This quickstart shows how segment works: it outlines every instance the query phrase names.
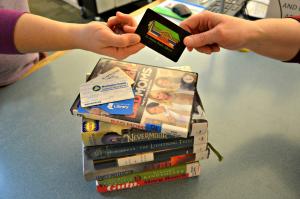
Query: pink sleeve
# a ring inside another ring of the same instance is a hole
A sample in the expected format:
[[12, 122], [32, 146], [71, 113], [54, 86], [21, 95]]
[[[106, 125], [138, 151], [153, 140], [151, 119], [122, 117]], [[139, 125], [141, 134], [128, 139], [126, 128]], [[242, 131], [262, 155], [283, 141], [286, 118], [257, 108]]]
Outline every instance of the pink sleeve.
[[15, 10], [0, 9], [0, 53], [5, 54], [20, 54], [16, 48], [14, 42], [14, 32], [15, 26], [19, 18], [24, 12], [15, 11]]

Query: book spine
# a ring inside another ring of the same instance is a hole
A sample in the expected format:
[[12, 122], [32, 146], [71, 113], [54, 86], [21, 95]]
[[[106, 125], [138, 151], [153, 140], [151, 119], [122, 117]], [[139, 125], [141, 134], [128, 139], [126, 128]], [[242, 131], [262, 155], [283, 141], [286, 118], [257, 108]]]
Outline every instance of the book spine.
[[193, 123], [191, 126], [191, 131], [190, 136], [200, 135], [207, 134], [208, 132], [208, 123], [206, 122], [200, 122], [196, 123]]
[[127, 183], [131, 183], [136, 181], [137, 180], [149, 180], [155, 178], [160, 178], [170, 176], [175, 176], [179, 174], [188, 174], [189, 176], [193, 176], [199, 173], [200, 173], [200, 166], [199, 162], [192, 162], [194, 163], [185, 164], [172, 167], [165, 168], [143, 172], [135, 173], [128, 175], [120, 177], [106, 179], [104, 180], [98, 180], [98, 184], [101, 185], [107, 185], [105, 186]]
[[142, 124], [132, 122], [123, 120], [121, 120], [113, 118], [107, 117], [104, 115], [98, 115], [87, 113], [79, 113], [76, 111], [72, 111], [78, 116], [83, 116], [90, 119], [97, 120], [108, 123], [111, 123], [113, 125], [120, 125], [125, 126], [131, 128], [136, 128], [140, 129], [145, 130], [145, 126]]
[[147, 141], [156, 140], [161, 139], [159, 140], [165, 139], [176, 138], [173, 136], [171, 136], [164, 133], [152, 132], [148, 132], [148, 131], [135, 128], [129, 128], [125, 126], [117, 125], [112, 125], [109, 123], [101, 122], [98, 120], [94, 120], [83, 118], [82, 121], [82, 131], [81, 135], [84, 146], [106, 145], [113, 144], [133, 142]]
[[176, 138], [164, 140], [155, 140], [147, 142], [125, 143], [121, 145], [118, 144], [114, 145], [110, 145], [85, 147], [85, 152], [89, 159], [97, 160], [127, 156], [145, 152], [162, 150], [169, 149], [185, 148], [194, 146], [195, 144], [199, 144], [201, 143], [197, 143], [197, 138], [195, 141], [193, 136], [189, 138]]
[[[157, 162], [168, 161], [171, 157], [181, 155], [194, 153], [194, 151], [193, 147], [188, 147], [190, 148], [186, 148], [178, 149], [161, 151], [155, 152], [151, 152], [154, 156], [154, 160], [148, 159], [140, 156], [144, 154], [137, 154], [132, 156], [124, 157], [122, 162], [128, 162], [122, 166], [127, 166], [134, 165], [136, 161], [137, 162], [142, 163], [153, 162], [151, 163]], [[94, 160], [88, 160], [87, 156], [84, 153], [84, 161], [85, 159], [87, 163], [89, 163], [93, 164], [95, 169], [98, 170], [115, 167], [120, 167], [120, 165], [118, 165], [118, 159], [121, 159], [119, 158], [114, 159], [111, 161], [104, 161], [98, 160], [92, 161]], [[134, 159], [136, 160], [131, 160]]]
[[164, 124], [161, 126], [160, 126], [153, 124], [141, 124], [123, 120], [107, 117], [104, 115], [98, 115], [87, 113], [80, 113], [76, 110], [74, 110], [72, 111], [73, 115], [78, 115], [76, 116], [84, 117], [95, 120], [99, 120], [103, 122], [111, 123], [113, 125], [121, 125], [126, 126], [130, 128], [136, 128], [144, 130], [148, 129], [146, 130], [152, 129], [152, 131], [154, 131], [158, 129], [160, 129], [160, 131], [158, 131], [174, 137], [181, 137], [186, 138], [188, 135], [188, 129], [177, 127], [165, 124]]
[[[99, 180], [103, 180], [111, 178], [120, 177], [135, 173], [139, 172], [150, 171], [148, 170], [167, 168], [172, 166], [176, 166], [179, 164], [177, 163], [173, 163], [170, 161], [164, 161], [166, 162], [161, 162], [157, 163], [140, 165], [131, 166], [132, 168], [126, 171], [123, 171], [101, 175], [96, 176], [96, 179]], [[186, 163], [191, 162], [195, 160], [195, 156], [192, 160], [190, 159], [185, 160], [187, 161], [182, 161], [179, 163]], [[191, 155], [193, 155], [192, 153]]]
[[179, 174], [172, 176], [167, 176], [154, 178], [146, 180], [137, 180], [133, 182], [129, 182], [113, 185], [100, 185], [97, 180], [96, 183], [96, 185], [97, 191], [102, 193], [105, 192], [109, 192], [121, 190], [125, 189], [129, 189], [137, 187], [149, 185], [163, 182], [167, 182], [174, 181], [182, 179], [185, 179], [197, 176], [201, 175], [200, 174], [200, 170], [199, 168], [199, 172], [191, 175], [186, 173], [184, 174]]
[[196, 161], [196, 154], [185, 154], [183, 155], [175, 156], [170, 158], [170, 160], [165, 161], [161, 162], [151, 163], [146, 163], [135, 165], [119, 167], [117, 167], [113, 169], [107, 170], [109, 169], [99, 170], [95, 170], [94, 173], [95, 178], [93, 180], [97, 179], [98, 180], [102, 180], [110, 178], [118, 177], [128, 175], [134, 173], [148, 171], [156, 169], [160, 169], [175, 166], [182, 164], [186, 164], [187, 163]]

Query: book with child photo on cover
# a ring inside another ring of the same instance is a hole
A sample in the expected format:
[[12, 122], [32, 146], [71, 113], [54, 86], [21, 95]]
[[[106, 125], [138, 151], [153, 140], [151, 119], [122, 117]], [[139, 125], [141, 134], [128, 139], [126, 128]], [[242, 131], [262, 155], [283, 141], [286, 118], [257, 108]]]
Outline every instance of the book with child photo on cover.
[[[79, 95], [71, 107], [71, 113], [74, 115], [83, 116], [83, 117], [110, 123], [117, 125], [122, 125], [135, 128], [144, 129], [147, 131], [161, 132], [178, 137], [187, 137], [191, 127], [192, 111], [197, 84], [198, 73], [174, 69], [147, 65], [127, 62], [114, 60], [105, 58], [101, 58], [95, 67], [87, 81], [89, 81], [102, 74], [114, 68], [119, 68], [127, 74], [134, 82], [132, 85], [132, 89], [134, 94], [133, 113], [128, 115], [116, 114], [111, 114], [104, 110], [102, 105], [97, 105], [86, 107], [81, 107]], [[116, 95], [122, 95], [122, 93], [116, 93]]]

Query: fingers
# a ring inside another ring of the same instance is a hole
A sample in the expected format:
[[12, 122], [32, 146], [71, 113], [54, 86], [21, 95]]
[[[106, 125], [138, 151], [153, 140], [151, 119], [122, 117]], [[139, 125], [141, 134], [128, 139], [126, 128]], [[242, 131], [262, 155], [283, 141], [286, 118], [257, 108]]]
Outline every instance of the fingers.
[[187, 47], [192, 48], [196, 48], [215, 43], [219, 43], [217, 41], [217, 39], [214, 28], [211, 30], [197, 34], [191, 35], [184, 38], [184, 43]]
[[112, 35], [111, 33], [109, 37], [107, 37], [108, 41], [107, 42], [107, 46], [118, 47], [125, 47], [134, 45], [139, 43], [140, 41], [140, 36], [136, 34], [132, 33], [128, 33], [119, 35], [113, 33]]
[[193, 15], [182, 22], [181, 21], [180, 27], [181, 27], [189, 32], [193, 34], [205, 31], [210, 29], [212, 25], [215, 24], [216, 18], [217, 20], [216, 14], [214, 14], [208, 11], [204, 11], [198, 14], [194, 15]]
[[121, 13], [122, 12], [118, 12], [117, 11], [116, 16], [110, 17], [107, 22], [108, 27], [112, 28], [114, 26], [118, 24], [132, 26], [132, 27], [136, 27], [137, 25], [137, 23], [133, 17], [129, 15]]
[[120, 20], [124, 20], [123, 21], [128, 23], [124, 23], [132, 26], [137, 26], [137, 23], [135, 19], [131, 16], [127, 14], [125, 14], [121, 12], [118, 11], [116, 14], [116, 16], [120, 18]]
[[134, 33], [136, 29], [136, 27], [128, 26], [129, 25], [124, 25], [123, 29], [125, 33]]
[[122, 48], [108, 47], [101, 50], [101, 54], [107, 55], [108, 56], [113, 57], [120, 60], [124, 59], [130, 55], [137, 53], [140, 50], [145, 46], [139, 42], [138, 44]]
[[124, 49], [121, 48], [117, 50], [117, 55], [116, 53], [117, 57], [115, 58], [120, 59], [124, 59], [130, 55], [134, 54], [141, 50], [141, 49], [145, 47], [143, 44], [140, 43], [132, 46], [127, 47]]
[[216, 44], [211, 44], [213, 45], [209, 45], [201, 47], [195, 48], [198, 52], [204, 53], [206, 54], [210, 54], [214, 52], [218, 52], [220, 51], [220, 47]]

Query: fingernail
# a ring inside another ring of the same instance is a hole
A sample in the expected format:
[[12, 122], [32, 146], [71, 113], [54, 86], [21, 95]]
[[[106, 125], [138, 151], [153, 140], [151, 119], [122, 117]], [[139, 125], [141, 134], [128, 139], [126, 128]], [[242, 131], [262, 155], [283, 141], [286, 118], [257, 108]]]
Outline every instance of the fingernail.
[[140, 42], [140, 36], [136, 34], [135, 35], [134, 33], [130, 39], [130, 43], [132, 44], [136, 44], [136, 43]]
[[116, 14], [119, 15], [123, 15], [123, 13], [119, 11], [118, 10]]
[[192, 38], [188, 37], [187, 36], [184, 40], [184, 44], [187, 46], [190, 46], [192, 43]]

